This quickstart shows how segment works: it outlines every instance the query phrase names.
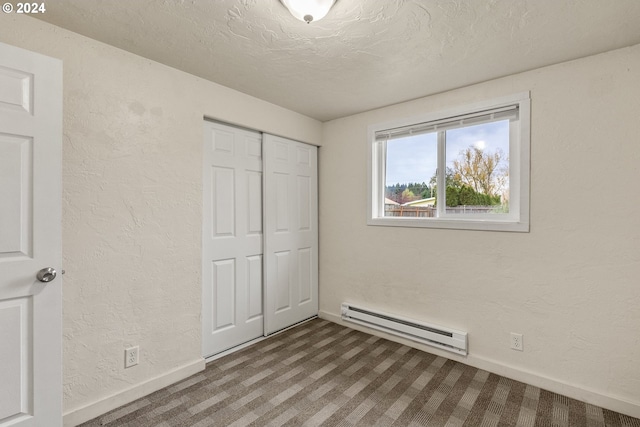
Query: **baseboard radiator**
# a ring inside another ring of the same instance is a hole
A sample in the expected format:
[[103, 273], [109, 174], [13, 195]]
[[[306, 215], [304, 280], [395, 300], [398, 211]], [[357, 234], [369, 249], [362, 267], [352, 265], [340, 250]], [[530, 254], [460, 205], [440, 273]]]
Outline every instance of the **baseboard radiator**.
[[348, 303], [343, 303], [341, 307], [342, 320], [362, 325], [421, 343], [463, 355], [467, 355], [467, 333], [434, 325], [418, 322], [397, 316], [358, 307]]

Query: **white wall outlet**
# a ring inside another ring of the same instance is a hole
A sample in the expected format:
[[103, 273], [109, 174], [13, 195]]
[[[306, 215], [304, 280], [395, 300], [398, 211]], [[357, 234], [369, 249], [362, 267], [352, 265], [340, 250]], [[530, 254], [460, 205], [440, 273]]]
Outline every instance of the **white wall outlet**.
[[511, 348], [518, 351], [523, 351], [523, 335], [521, 334], [511, 332]]
[[139, 346], [136, 346], [125, 349], [125, 368], [129, 368], [138, 364], [139, 362]]

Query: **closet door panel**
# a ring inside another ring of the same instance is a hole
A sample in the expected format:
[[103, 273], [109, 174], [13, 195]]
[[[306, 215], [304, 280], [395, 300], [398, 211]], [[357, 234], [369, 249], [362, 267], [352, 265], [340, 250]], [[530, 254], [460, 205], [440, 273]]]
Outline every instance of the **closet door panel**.
[[202, 243], [203, 259], [202, 269], [203, 279], [202, 315], [203, 327], [203, 356], [208, 357], [264, 335], [262, 273], [263, 265], [262, 221], [262, 134], [216, 123], [204, 122], [203, 207], [203, 239]]
[[316, 315], [318, 311], [318, 230], [317, 207], [318, 200], [317, 189], [317, 147], [266, 134], [264, 140], [265, 170], [264, 174], [265, 288], [265, 333], [270, 334]]

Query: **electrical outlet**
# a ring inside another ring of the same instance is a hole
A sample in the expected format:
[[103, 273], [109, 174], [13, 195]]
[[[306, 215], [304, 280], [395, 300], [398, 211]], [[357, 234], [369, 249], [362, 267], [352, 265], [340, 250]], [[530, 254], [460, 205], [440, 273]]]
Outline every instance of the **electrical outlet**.
[[523, 335], [521, 334], [511, 332], [511, 349], [513, 349], [519, 351], [523, 351]]
[[125, 368], [129, 368], [138, 364], [139, 362], [139, 346], [136, 346], [125, 349]]

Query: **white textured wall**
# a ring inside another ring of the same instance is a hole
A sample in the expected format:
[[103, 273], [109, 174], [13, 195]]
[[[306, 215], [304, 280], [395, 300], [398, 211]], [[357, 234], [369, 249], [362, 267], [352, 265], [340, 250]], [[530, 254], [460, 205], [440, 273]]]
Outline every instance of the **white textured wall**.
[[[201, 359], [201, 312], [202, 119], [207, 116], [303, 141], [318, 144], [321, 138], [321, 123], [298, 114], [28, 17], [2, 14], [0, 18], [0, 41], [62, 59], [64, 64], [63, 226], [64, 286], [64, 411], [69, 412], [135, 386]], [[124, 347], [140, 345], [140, 366], [124, 370]]]
[[[639, 212], [640, 116], [640, 45], [521, 74], [325, 123], [320, 168], [320, 305], [323, 316], [335, 320], [343, 300], [469, 332], [470, 356], [458, 360], [504, 373], [640, 416], [640, 216]], [[531, 233], [486, 232], [366, 226], [366, 138], [368, 125], [524, 91], [531, 91]], [[524, 353], [509, 349], [509, 332], [524, 333]]]

